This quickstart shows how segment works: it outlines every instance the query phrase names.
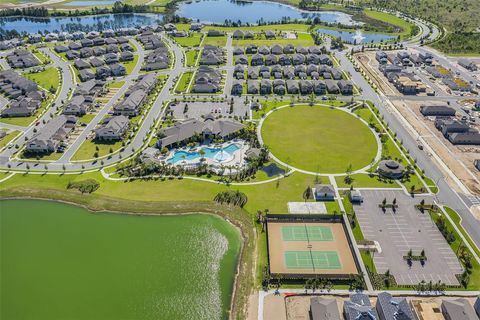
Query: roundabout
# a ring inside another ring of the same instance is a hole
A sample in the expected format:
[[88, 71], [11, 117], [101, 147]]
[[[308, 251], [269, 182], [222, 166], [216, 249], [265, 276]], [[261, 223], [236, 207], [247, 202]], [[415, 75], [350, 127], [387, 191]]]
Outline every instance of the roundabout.
[[375, 134], [364, 121], [358, 118], [347, 109], [335, 108], [325, 105], [295, 105], [294, 107], [286, 106], [270, 111], [261, 121], [258, 131], [260, 139], [269, 149], [272, 155], [282, 163], [298, 170], [310, 173], [327, 174], [343, 174], [349, 171], [353, 172], [361, 170], [366, 170], [371, 163], [379, 159], [381, 152], [379, 141]]

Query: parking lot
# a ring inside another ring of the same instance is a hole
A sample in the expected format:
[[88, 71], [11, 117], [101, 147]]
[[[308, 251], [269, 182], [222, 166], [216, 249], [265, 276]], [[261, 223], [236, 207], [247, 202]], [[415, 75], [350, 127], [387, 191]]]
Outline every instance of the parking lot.
[[249, 107], [242, 102], [236, 101], [233, 107], [233, 111], [231, 108], [230, 103], [226, 102], [185, 102], [175, 103], [170, 105], [170, 109], [174, 119], [186, 119], [190, 118], [199, 119], [211, 113], [218, 117], [220, 116], [225, 118], [234, 117], [236, 116], [240, 118], [245, 117], [248, 113]]
[[[355, 206], [355, 212], [365, 239], [378, 241], [382, 252], [375, 252], [373, 258], [378, 273], [384, 273], [389, 269], [399, 285], [415, 285], [423, 280], [435, 282], [440, 280], [447, 285], [458, 285], [459, 283], [454, 274], [460, 274], [463, 270], [455, 255], [442, 235], [427, 213], [423, 214], [413, 206], [425, 198], [425, 203], [432, 203], [433, 197], [417, 197], [413, 198], [402, 191], [374, 190], [376, 191], [361, 191], [364, 198], [363, 204]], [[414, 255], [419, 255], [424, 249], [427, 260], [423, 267], [419, 261], [413, 261], [411, 268], [403, 258], [411, 248]], [[390, 203], [396, 198], [398, 207], [395, 213], [390, 208], [383, 212], [379, 205], [385, 199]]]

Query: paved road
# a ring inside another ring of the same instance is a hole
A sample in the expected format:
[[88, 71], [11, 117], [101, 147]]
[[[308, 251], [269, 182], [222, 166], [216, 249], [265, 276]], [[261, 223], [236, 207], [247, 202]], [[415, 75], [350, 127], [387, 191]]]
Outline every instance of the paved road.
[[[67, 100], [70, 89], [73, 88], [73, 80], [69, 66], [69, 64], [54, 54], [47, 48], [40, 48], [41, 51], [52, 60], [53, 64], [61, 70], [62, 78], [61, 88], [54, 102], [51, 107], [47, 109], [45, 113], [39, 118], [37, 122], [40, 123], [36, 126], [31, 126], [23, 130], [23, 134], [15, 142], [21, 147], [34, 135], [33, 131], [35, 128], [39, 129], [44, 126], [43, 122], [47, 123], [56, 114], [57, 110], [56, 108], [61, 106], [63, 101]], [[18, 150], [13, 148], [11, 149], [6, 149], [0, 156], [0, 167], [6, 167], [10, 163], [11, 168], [26, 169], [26, 165], [15, 161], [9, 161], [10, 157]]]
[[[155, 120], [162, 116], [163, 107], [163, 103], [170, 98], [170, 87], [172, 87], [174, 78], [180, 75], [183, 70], [181, 60], [183, 56], [183, 52], [181, 48], [165, 37], [164, 40], [170, 45], [175, 57], [174, 69], [161, 72], [169, 75], [168, 79], [157, 98], [138, 131], [135, 137], [122, 153], [117, 153], [108, 158], [97, 161], [78, 163], [69, 163], [69, 160], [80, 146], [88, 134], [109, 110], [112, 105], [119, 99], [136, 78], [135, 76], [125, 77], [126, 83], [100, 112], [90, 123], [60, 159], [54, 162], [48, 164], [49, 170], [54, 171], [74, 171], [98, 169], [98, 168], [118, 162], [131, 155], [142, 147], [143, 141]], [[56, 56], [51, 51], [46, 52], [52, 59], [55, 65], [61, 67], [68, 76], [63, 78], [63, 82], [62, 89], [56, 101], [56, 105], [61, 106], [61, 100], [67, 101], [68, 88], [73, 87], [72, 83], [72, 79], [69, 74], [69, 68], [67, 63]], [[10, 149], [2, 153], [0, 157], [0, 168], [10, 168], [16, 170], [27, 170], [27, 163], [10, 158], [17, 149]], [[139, 62], [131, 74], [138, 74], [143, 63], [145, 53], [138, 42], [133, 39], [133, 43], [139, 48]], [[24, 145], [25, 141], [24, 137], [31, 138], [30, 132], [33, 128], [27, 128], [27, 133], [17, 140], [19, 145]], [[40, 120], [48, 120], [53, 113], [55, 108], [50, 108], [47, 114], [43, 116]], [[37, 164], [33, 165], [29, 164], [31, 170], [44, 170]], [[44, 124], [40, 123], [39, 127]]]
[[138, 61], [136, 65], [131, 74], [131, 77], [125, 78], [125, 83], [114, 95], [102, 108], [96, 115], [94, 119], [92, 119], [84, 129], [73, 143], [68, 148], [62, 156], [57, 162], [66, 165], [70, 163], [70, 160], [96, 126], [101, 122], [111, 109], [125, 93], [133, 84], [135, 79], [139, 76], [139, 73], [144, 62], [145, 52], [142, 47], [137, 41], [132, 39], [132, 43], [137, 47]]
[[426, 153], [418, 149], [418, 143], [406, 129], [393, 111], [387, 107], [386, 97], [379, 96], [370, 86], [360, 73], [355, 70], [353, 65], [347, 58], [344, 52], [336, 54], [341, 62], [343, 68], [350, 73], [354, 82], [363, 89], [362, 93], [363, 97], [373, 102], [380, 111], [391, 128], [403, 142], [404, 146], [411, 152], [412, 157], [416, 159], [420, 168], [425, 169], [426, 175], [433, 179], [437, 184], [439, 188], [439, 192], [436, 197], [438, 202], [447, 205], [457, 211], [462, 218], [462, 225], [471, 236], [477, 245], [480, 246], [480, 221], [476, 220], [463, 200], [447, 183], [444, 178], [444, 174], [440, 170], [427, 155]]

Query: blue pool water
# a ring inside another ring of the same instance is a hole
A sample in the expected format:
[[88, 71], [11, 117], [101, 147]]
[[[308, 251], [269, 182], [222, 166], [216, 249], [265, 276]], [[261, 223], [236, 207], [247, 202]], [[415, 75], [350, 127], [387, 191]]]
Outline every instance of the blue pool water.
[[[352, 32], [332, 30], [331, 29], [320, 28], [316, 31], [322, 33], [336, 37], [340, 37], [344, 41], [348, 43], [355, 43], [357, 32]], [[362, 40], [360, 41], [357, 40], [356, 44], [362, 43], [379, 42], [383, 42], [394, 39], [397, 37], [386, 34], [381, 34], [361, 33]]]
[[[240, 149], [240, 145], [233, 143], [224, 148], [201, 148], [205, 153], [202, 157], [213, 159], [218, 153], [222, 151], [226, 153], [231, 156], [234, 152]], [[167, 162], [171, 164], [175, 164], [177, 162], [185, 160], [194, 160], [201, 157], [198, 151], [189, 152], [185, 151], [175, 151], [173, 156]]]

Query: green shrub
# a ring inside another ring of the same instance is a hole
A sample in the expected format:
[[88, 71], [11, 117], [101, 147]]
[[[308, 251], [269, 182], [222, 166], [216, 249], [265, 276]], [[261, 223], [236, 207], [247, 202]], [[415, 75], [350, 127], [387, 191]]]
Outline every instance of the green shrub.
[[100, 187], [100, 183], [97, 181], [93, 179], [85, 179], [87, 180], [83, 180], [74, 182], [69, 182], [67, 186], [67, 189], [75, 189], [79, 190], [82, 194], [85, 193], [91, 193], [95, 191]]

